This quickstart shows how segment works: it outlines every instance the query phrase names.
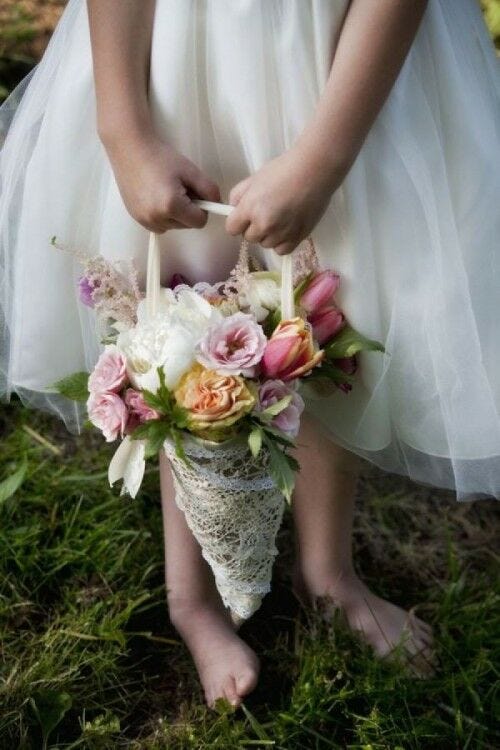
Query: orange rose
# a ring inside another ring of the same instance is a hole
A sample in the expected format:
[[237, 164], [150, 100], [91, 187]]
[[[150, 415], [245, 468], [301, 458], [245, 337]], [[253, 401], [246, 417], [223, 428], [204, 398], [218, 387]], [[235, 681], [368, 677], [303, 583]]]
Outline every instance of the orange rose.
[[264, 375], [268, 378], [276, 378], [286, 381], [303, 376], [320, 363], [324, 356], [324, 350], [316, 350], [310, 328], [302, 318], [297, 317], [279, 323], [267, 344], [262, 361], [262, 368]]
[[178, 386], [173, 393], [178, 404], [189, 412], [189, 427], [195, 431], [205, 430], [215, 430], [232, 425], [252, 409], [255, 403], [256, 399], [247, 386], [243, 378], [231, 375], [220, 375], [196, 363], [191, 370], [182, 377]]

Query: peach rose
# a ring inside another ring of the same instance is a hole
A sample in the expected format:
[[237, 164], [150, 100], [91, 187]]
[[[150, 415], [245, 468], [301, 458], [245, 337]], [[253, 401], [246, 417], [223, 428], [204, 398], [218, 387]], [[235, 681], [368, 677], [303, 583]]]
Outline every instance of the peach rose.
[[252, 409], [255, 403], [256, 399], [247, 386], [243, 378], [233, 375], [221, 375], [196, 363], [189, 372], [184, 375], [174, 393], [177, 403], [189, 412], [189, 420], [191, 429], [200, 430], [214, 430], [232, 425]]
[[315, 348], [311, 330], [302, 318], [297, 317], [279, 323], [267, 344], [262, 361], [262, 371], [267, 378], [278, 379], [289, 381], [295, 378], [303, 376], [320, 363], [324, 356], [324, 351]]

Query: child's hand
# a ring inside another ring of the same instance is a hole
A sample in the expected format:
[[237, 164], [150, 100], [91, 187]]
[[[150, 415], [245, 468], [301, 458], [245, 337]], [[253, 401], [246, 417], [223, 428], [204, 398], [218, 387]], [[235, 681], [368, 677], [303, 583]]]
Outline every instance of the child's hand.
[[172, 228], [202, 228], [207, 220], [208, 214], [191, 202], [192, 196], [212, 201], [220, 201], [220, 192], [218, 186], [207, 177], [188, 159], [171, 147], [154, 136], [129, 139], [119, 137], [114, 144], [106, 147], [119, 189], [127, 209], [134, 219], [150, 231], [161, 233]]
[[254, 174], [234, 186], [229, 197], [229, 203], [236, 206], [226, 220], [226, 229], [232, 236], [241, 234], [250, 242], [258, 243], [267, 248], [273, 248], [279, 255], [290, 254], [302, 240], [308, 236], [323, 214], [329, 202], [336, 185], [332, 184], [331, 176], [309, 159], [307, 151], [293, 148], [280, 156], [270, 161]]

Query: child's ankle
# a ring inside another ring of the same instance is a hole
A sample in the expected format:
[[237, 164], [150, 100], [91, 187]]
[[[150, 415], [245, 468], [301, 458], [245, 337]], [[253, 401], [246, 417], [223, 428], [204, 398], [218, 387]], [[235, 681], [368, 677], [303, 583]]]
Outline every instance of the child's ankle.
[[343, 595], [349, 592], [354, 587], [358, 587], [361, 583], [351, 562], [341, 565], [315, 565], [297, 564], [294, 573], [294, 584], [299, 588], [306, 592], [309, 597], [314, 597]]

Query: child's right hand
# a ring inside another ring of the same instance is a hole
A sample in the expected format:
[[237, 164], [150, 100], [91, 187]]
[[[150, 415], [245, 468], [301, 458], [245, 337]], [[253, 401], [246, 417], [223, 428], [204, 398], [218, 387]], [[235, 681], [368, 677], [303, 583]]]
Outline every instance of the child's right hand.
[[147, 229], [156, 233], [162, 233], [171, 228], [202, 228], [206, 223], [209, 214], [192, 203], [192, 197], [218, 202], [220, 198], [220, 188], [188, 159], [155, 136], [131, 138], [120, 137], [112, 144], [106, 144], [106, 148], [121, 195], [128, 211], [134, 219]]

